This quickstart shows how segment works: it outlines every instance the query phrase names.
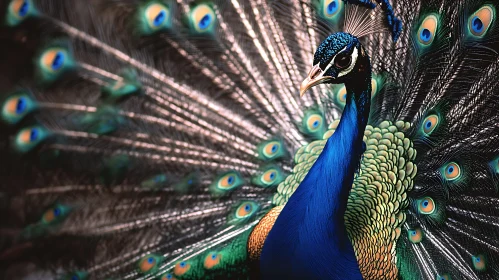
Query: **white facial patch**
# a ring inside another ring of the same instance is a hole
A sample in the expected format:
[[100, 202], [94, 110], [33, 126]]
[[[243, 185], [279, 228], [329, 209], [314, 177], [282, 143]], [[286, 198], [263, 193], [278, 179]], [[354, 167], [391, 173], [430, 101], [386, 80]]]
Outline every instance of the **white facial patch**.
[[338, 77], [342, 77], [342, 76], [346, 75], [352, 71], [355, 66], [358, 56], [358, 49], [356, 48], [355, 47], [351, 55], [351, 63], [349, 67], [342, 71], [338, 74]]
[[[341, 77], [346, 75], [352, 71], [355, 66], [358, 56], [358, 50], [355, 46], [354, 49], [351, 55], [351, 63], [348, 68], [345, 69], [340, 72], [337, 77]], [[323, 72], [324, 73], [331, 67], [333, 66], [337, 55], [340, 53], [341, 53], [346, 50], [347, 47], [345, 47], [336, 55], [335, 55], [331, 61], [326, 67]]]

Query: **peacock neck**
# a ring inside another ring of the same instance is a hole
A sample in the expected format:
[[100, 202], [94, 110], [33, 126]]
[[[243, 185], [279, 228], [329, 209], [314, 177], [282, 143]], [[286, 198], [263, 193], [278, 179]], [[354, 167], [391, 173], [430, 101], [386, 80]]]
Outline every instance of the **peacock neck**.
[[[354, 174], [360, 165], [361, 156], [364, 151], [363, 138], [370, 111], [371, 89], [371, 72], [369, 72], [351, 81], [345, 83], [347, 94], [346, 102], [340, 122], [334, 134], [328, 140], [321, 155], [326, 165], [334, 168], [328, 168], [324, 170], [325, 174], [325, 178], [329, 178], [341, 175], [342, 179], [338, 184], [331, 188], [326, 185], [324, 190], [324, 194], [335, 199], [328, 201], [332, 204], [333, 215], [340, 224], [336, 225], [342, 227], [344, 212], [345, 214], [349, 192], [353, 183]], [[337, 172], [342, 169], [342, 173]]]
[[327, 141], [323, 151], [319, 156], [299, 186], [290, 198], [276, 220], [265, 242], [260, 262], [263, 279], [274, 279], [285, 275], [292, 278], [300, 276], [312, 279], [362, 279], [353, 247], [348, 237], [344, 220], [349, 191], [352, 187], [355, 171], [359, 168], [360, 157], [363, 151], [362, 140], [369, 113], [371, 85], [371, 74], [369, 70], [353, 82], [347, 82], [347, 101], [339, 125], [334, 133]]

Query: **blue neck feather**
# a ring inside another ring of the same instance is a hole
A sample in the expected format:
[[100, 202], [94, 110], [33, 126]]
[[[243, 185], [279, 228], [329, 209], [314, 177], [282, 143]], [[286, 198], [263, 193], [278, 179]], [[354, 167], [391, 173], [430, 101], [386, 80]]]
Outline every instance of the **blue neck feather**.
[[264, 279], [288, 279], [292, 278], [315, 279], [362, 279], [352, 245], [348, 237], [344, 223], [344, 218], [349, 192], [353, 183], [354, 174], [360, 164], [360, 157], [363, 152], [362, 140], [367, 122], [370, 107], [371, 77], [370, 66], [366, 71], [358, 74], [356, 78], [346, 83], [347, 91], [347, 101], [339, 124], [335, 132], [328, 140], [322, 152], [300, 185], [291, 197], [277, 219], [265, 242], [260, 261], [261, 273]]

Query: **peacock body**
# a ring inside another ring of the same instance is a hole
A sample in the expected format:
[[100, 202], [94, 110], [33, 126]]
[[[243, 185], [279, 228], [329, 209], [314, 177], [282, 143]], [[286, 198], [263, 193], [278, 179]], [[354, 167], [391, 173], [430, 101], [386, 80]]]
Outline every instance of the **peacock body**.
[[[237, 1], [100, 0], [82, 1], [13, 0], [0, 3], [0, 29], [1, 171], [0, 275], [6, 279], [242, 279], [252, 278], [363, 279], [499, 279], [499, 201], [497, 176], [499, 172], [499, 82], [496, 77], [499, 66], [499, 31], [495, 0], [401, 0], [372, 2], [363, 0]], [[300, 86], [317, 78], [318, 74], [338, 80], [323, 79], [300, 98]]]

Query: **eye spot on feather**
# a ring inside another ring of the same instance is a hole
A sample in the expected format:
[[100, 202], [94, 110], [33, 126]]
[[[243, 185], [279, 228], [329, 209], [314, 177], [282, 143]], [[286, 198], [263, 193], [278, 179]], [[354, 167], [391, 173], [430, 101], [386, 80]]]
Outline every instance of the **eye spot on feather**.
[[36, 14], [35, 8], [31, 0], [14, 0], [10, 2], [8, 8], [6, 18], [6, 24], [10, 26], [15, 26], [22, 22], [25, 19], [32, 15]]
[[474, 268], [478, 271], [485, 271], [487, 268], [485, 256], [481, 254], [474, 256], [472, 256], [472, 260]]
[[422, 126], [423, 132], [428, 136], [435, 130], [439, 123], [439, 116], [435, 114], [434, 114], [427, 116], [424, 120]]
[[65, 63], [66, 59], [66, 51], [62, 49], [58, 48], [54, 48], [56, 49], [50, 49], [46, 51], [42, 54], [40, 62], [42, 67], [46, 70], [50, 71], [51, 72], [56, 72], [62, 69]]
[[343, 84], [336, 92], [335, 102], [338, 106], [342, 108], [344, 107], [346, 103], [347, 93], [346, 87]]
[[35, 127], [35, 128], [26, 129], [22, 131], [19, 135], [19, 139], [21, 143], [26, 144], [30, 143], [35, 142], [39, 139], [40, 133], [40, 129]]
[[170, 273], [166, 273], [164, 274], [159, 278], [162, 280], [175, 280], [177, 279], [173, 276], [174, 275]]
[[264, 184], [269, 185], [273, 184], [276, 180], [278, 176], [278, 171], [275, 169], [269, 169], [271, 170], [267, 170], [263, 175], [262, 173], [261, 179]]
[[435, 204], [432, 198], [428, 197], [425, 197], [421, 199], [418, 204], [418, 210], [420, 214], [429, 215], [435, 212]]
[[30, 1], [24, 0], [15, 0], [11, 2], [10, 7], [11, 10], [13, 14], [17, 16], [18, 18], [22, 18], [26, 17], [29, 11], [31, 3], [28, 2]]
[[317, 114], [313, 114], [309, 116], [307, 120], [307, 127], [309, 131], [314, 132], [320, 129], [322, 125], [323, 121], [323, 117], [321, 115]]
[[409, 229], [408, 232], [408, 237], [411, 243], [416, 244], [420, 243], [422, 240], [424, 236], [424, 235], [421, 229], [419, 228], [415, 228], [417, 229]]
[[281, 169], [278, 167], [274, 165], [270, 165], [263, 168], [262, 172], [257, 173], [252, 179], [251, 181], [252, 183], [264, 188], [268, 187], [275, 186], [284, 180], [284, 175]]
[[254, 217], [260, 208], [259, 204], [253, 201], [243, 201], [236, 205], [230, 213], [231, 213], [228, 218], [228, 223], [232, 225], [236, 224], [240, 224], [246, 222], [251, 218]]
[[343, 8], [343, 1], [341, 0], [323, 0], [322, 7], [322, 15], [327, 19], [334, 19], [339, 15]]
[[417, 33], [417, 39], [420, 44], [424, 46], [429, 46], [434, 40], [438, 26], [438, 19], [435, 15], [431, 14], [433, 15], [428, 15], [423, 21]]
[[41, 223], [45, 225], [54, 225], [59, 223], [63, 221], [68, 215], [71, 210], [70, 207], [58, 203], [44, 212], [41, 219]]
[[264, 154], [269, 158], [271, 158], [276, 155], [279, 151], [281, 147], [281, 144], [277, 141], [272, 141], [264, 146]]
[[195, 31], [199, 33], [203, 33], [208, 31], [212, 29], [215, 23], [216, 19], [215, 11], [207, 4], [201, 4], [192, 9], [191, 16], [191, 22], [194, 27]]
[[468, 27], [469, 31], [473, 36], [478, 37], [483, 37], [486, 33], [490, 27], [495, 17], [495, 9], [489, 5], [485, 5], [473, 14], [470, 17], [468, 21]]
[[221, 179], [219, 184], [221, 188], [230, 188], [234, 185], [236, 178], [235, 180], [235, 175], [231, 174], [228, 174]]
[[191, 266], [188, 262], [182, 261], [176, 264], [174, 268], [174, 274], [178, 276], [181, 276], [188, 272], [190, 270]]
[[58, 207], [54, 207], [54, 208], [47, 210], [43, 216], [44, 221], [47, 223], [53, 222], [56, 218], [60, 217], [62, 213], [62, 210]]
[[159, 265], [159, 264], [162, 260], [162, 257], [157, 255], [151, 254], [149, 254], [140, 259], [138, 263], [138, 268], [139, 272], [146, 274], [153, 273], [158, 269]]
[[150, 270], [155, 266], [156, 262], [155, 258], [151, 256], [143, 258], [140, 264], [140, 270], [145, 273], [146, 273]]
[[33, 100], [30, 99], [28, 95], [24, 94], [13, 96], [7, 99], [4, 103], [2, 110], [2, 118], [5, 122], [10, 124], [14, 124], [18, 122], [26, 115], [35, 109], [35, 104]]
[[273, 160], [283, 157], [288, 154], [284, 146], [284, 142], [279, 140], [267, 140], [269, 141], [264, 141], [258, 145], [257, 149], [258, 157], [266, 161]]
[[165, 26], [165, 25], [168, 21], [170, 14], [169, 9], [163, 5], [157, 3], [153, 3], [146, 8], [145, 12], [148, 24], [150, 28], [154, 29], [158, 29]]
[[61, 75], [69, 70], [74, 69], [76, 65], [70, 51], [67, 47], [63, 42], [51, 42], [52, 46], [46, 48], [41, 52], [38, 55], [36, 59], [36, 76], [41, 82], [45, 83], [49, 83], [53, 82], [58, 79]]
[[89, 277], [89, 273], [85, 271], [75, 271], [77, 272], [73, 272], [66, 276], [61, 279], [81, 280], [87, 280]]
[[438, 273], [436, 279], [439, 280], [449, 280], [451, 279], [450, 276], [449, 276], [446, 274], [438, 275]]
[[236, 210], [235, 213], [236, 218], [241, 219], [247, 218], [254, 214], [256, 211], [258, 207], [258, 206], [256, 203], [249, 201], [248, 202], [244, 202], [239, 205]]
[[456, 180], [460, 178], [462, 173], [461, 174], [461, 169], [459, 165], [458, 164], [454, 162], [450, 162], [450, 163], [445, 164], [441, 170], [441, 173], [444, 179], [448, 181], [452, 181]]
[[220, 263], [222, 256], [221, 254], [214, 252], [212, 252], [206, 256], [204, 260], [204, 267], [207, 269], [211, 269], [215, 267]]
[[6, 106], [10, 109], [9, 112], [13, 114], [19, 115], [25, 112], [25, 111], [27, 107], [27, 101], [25, 97], [19, 97], [11, 100], [10, 104], [9, 104]]
[[229, 171], [224, 174], [220, 175], [214, 180], [210, 186], [210, 190], [215, 194], [225, 194], [234, 189], [244, 184], [244, 181], [238, 171]]

